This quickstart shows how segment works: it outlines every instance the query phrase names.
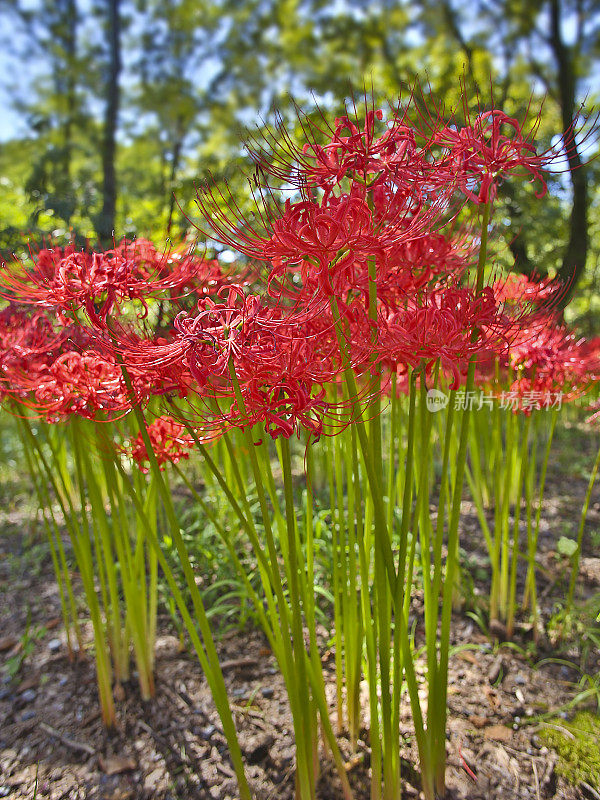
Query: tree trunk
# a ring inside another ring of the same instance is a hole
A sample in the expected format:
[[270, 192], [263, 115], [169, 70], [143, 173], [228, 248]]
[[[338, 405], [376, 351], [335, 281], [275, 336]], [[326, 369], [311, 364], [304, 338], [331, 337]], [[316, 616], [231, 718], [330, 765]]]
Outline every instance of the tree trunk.
[[576, 103], [576, 78], [573, 60], [573, 49], [566, 46], [562, 38], [560, 27], [561, 13], [560, 0], [551, 0], [550, 10], [551, 24], [550, 44], [556, 62], [562, 121], [564, 146], [567, 156], [569, 172], [572, 188], [572, 208], [570, 218], [569, 237], [557, 278], [565, 284], [565, 290], [561, 297], [561, 304], [564, 308], [570, 299], [577, 283], [584, 272], [588, 250], [588, 214], [589, 202], [586, 170], [582, 163], [573, 131]]
[[104, 246], [110, 246], [114, 239], [117, 187], [115, 163], [116, 147], [116, 136], [120, 98], [119, 76], [121, 71], [120, 0], [107, 0], [107, 27], [109, 47], [108, 71], [106, 89], [106, 101], [101, 153], [103, 177], [102, 192], [102, 208], [97, 220], [96, 229], [100, 243]]
[[168, 237], [170, 234], [175, 210], [176, 200], [174, 192], [174, 187], [182, 152], [184, 133], [178, 135], [173, 147], [169, 187], [170, 192], [169, 201], [169, 209], [166, 232]]
[[75, 210], [77, 205], [71, 180], [73, 147], [73, 128], [75, 119], [77, 103], [76, 86], [77, 74], [76, 70], [77, 24], [78, 18], [76, 0], [67, 0], [66, 7], [65, 32], [66, 80], [67, 84], [65, 93], [66, 111], [63, 130], [64, 134], [64, 179], [70, 196], [71, 204], [66, 206], [65, 217], [66, 224], [69, 228], [71, 217]]

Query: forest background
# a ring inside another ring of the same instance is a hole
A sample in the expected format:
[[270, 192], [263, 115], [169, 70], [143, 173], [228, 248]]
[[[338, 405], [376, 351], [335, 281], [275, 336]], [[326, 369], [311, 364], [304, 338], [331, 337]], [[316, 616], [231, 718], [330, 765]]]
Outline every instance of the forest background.
[[[461, 75], [473, 109], [491, 104], [531, 126], [542, 108], [537, 140], [540, 149], [559, 145], [561, 135], [570, 139], [569, 156], [557, 164], [549, 181], [550, 198], [540, 204], [531, 185], [501, 187], [496, 223], [496, 263], [530, 275], [558, 277], [567, 282], [567, 318], [592, 333], [600, 311], [600, 172], [598, 136], [591, 129], [600, 97], [600, 10], [595, 0], [379, 0], [25, 0], [0, 0], [0, 254], [5, 258], [48, 240], [61, 244], [71, 238], [108, 247], [114, 238], [149, 237], [159, 246], [197, 235], [196, 187], [204, 181], [227, 182], [241, 208], [249, 208], [252, 167], [242, 141], [280, 116], [300, 141], [298, 110], [330, 120], [367, 96], [380, 108], [416, 93], [420, 105], [434, 115], [456, 109], [458, 121], [463, 113], [460, 97]], [[573, 138], [571, 122], [579, 113], [578, 134]], [[224, 261], [234, 256], [213, 246]]]

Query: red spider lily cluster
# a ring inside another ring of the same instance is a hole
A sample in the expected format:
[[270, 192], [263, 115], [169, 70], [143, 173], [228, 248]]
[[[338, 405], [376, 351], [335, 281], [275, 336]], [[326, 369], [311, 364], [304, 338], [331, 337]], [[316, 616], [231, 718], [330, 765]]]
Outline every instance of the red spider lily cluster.
[[498, 184], [502, 177], [512, 175], [528, 176], [539, 185], [535, 195], [541, 198], [546, 192], [546, 185], [543, 175], [544, 159], [540, 157], [531, 141], [524, 137], [521, 126], [518, 121], [495, 109], [479, 115], [472, 124], [459, 129], [446, 126], [436, 134], [435, 139], [448, 150], [448, 157], [462, 181], [462, 189], [471, 200], [477, 203], [486, 203], [495, 199]]
[[[536, 184], [539, 197], [546, 191], [543, 172], [552, 154], [539, 155], [517, 122], [495, 109], [461, 126], [436, 122], [395, 108], [387, 115], [371, 108], [363, 125], [346, 115], [321, 128], [301, 121], [308, 142], [297, 148], [282, 131], [252, 153], [257, 164], [255, 214], [244, 215], [228, 190], [209, 186], [198, 195], [202, 232], [213, 242], [237, 250], [244, 265], [234, 273], [186, 249], [160, 252], [149, 241], [123, 242], [104, 252], [55, 247], [0, 268], [0, 395], [53, 422], [76, 416], [97, 420], [118, 419], [133, 410], [138, 435], [115, 447], [118, 471], [107, 465], [105, 477], [137, 500], [139, 476], [132, 482], [119, 459], [124, 453], [155, 481], [146, 503], [134, 504], [140, 523], [160, 496], [200, 623], [204, 646], [211, 638], [168, 488], [158, 467], [186, 460], [196, 444], [221, 488], [228, 487], [216, 461], [222, 456], [242, 494], [245, 478], [229, 439], [216, 460], [203, 447], [231, 429], [241, 429], [262, 519], [260, 539], [249, 502], [239, 504], [229, 487], [225, 492], [257, 558], [267, 604], [253, 591], [253, 601], [288, 684], [298, 742], [297, 798], [314, 797], [314, 748], [309, 729], [327, 701], [314, 667], [313, 557], [301, 568], [289, 439], [294, 436], [309, 443], [349, 428], [354, 451], [348, 461], [340, 458], [344, 439], [324, 440], [331, 495], [339, 495], [335, 517], [340, 557], [334, 551], [335, 630], [344, 632], [335, 656], [355, 665], [359, 688], [366, 617], [376, 619], [366, 650], [369, 668], [370, 709], [382, 718], [377, 782], [398, 770], [399, 732], [392, 722], [399, 709], [401, 673], [390, 669], [391, 641], [410, 667], [410, 632], [391, 620], [404, 619], [414, 580], [414, 555], [406, 557], [410, 519], [421, 544], [428, 687], [427, 723], [414, 714], [426, 797], [444, 795], [446, 691], [453, 586], [458, 565], [460, 505], [470, 431], [470, 405], [465, 405], [458, 432], [449, 408], [443, 442], [447, 470], [453, 435], [457, 446], [453, 480], [442, 480], [446, 504], [432, 537], [429, 511], [432, 426], [422, 423], [428, 404], [415, 388], [465, 386], [465, 397], [473, 392], [475, 374], [481, 384], [517, 396], [511, 409], [528, 414], [537, 405], [525, 402], [526, 395], [560, 393], [563, 400], [579, 396], [600, 378], [600, 346], [572, 334], [551, 310], [560, 290], [550, 283], [516, 276], [484, 286], [488, 225], [499, 182], [516, 175]], [[380, 394], [396, 389], [391, 401], [392, 443], [403, 436], [397, 393], [409, 391], [403, 488], [396, 479], [394, 450], [383, 461], [382, 426], [360, 424], [380, 413]], [[272, 474], [265, 434], [277, 440], [284, 487], [285, 523]], [[473, 202], [482, 221], [478, 236], [458, 224], [459, 212]], [[504, 424], [508, 451], [516, 417], [493, 414], [498, 426], [490, 440], [501, 445]], [[152, 659], [144, 659], [140, 642], [147, 633], [143, 618], [133, 644], [151, 685]], [[344, 524], [344, 485], [364, 478], [367, 489], [348, 499], [348, 524]], [[126, 575], [124, 596], [133, 598], [145, 569]], [[401, 511], [401, 550], [396, 557], [392, 526], [396, 508]], [[357, 628], [356, 659], [343, 652], [349, 630]], [[274, 537], [270, 508], [287, 534], [287, 547]], [[530, 415], [516, 421], [527, 432], [518, 452], [527, 459]], [[502, 458], [494, 458], [494, 488], [511, 483], [502, 479]], [[84, 464], [75, 424], [71, 428], [80, 474]], [[420, 703], [420, 687], [407, 681], [412, 708]], [[219, 712], [226, 729], [220, 683], [213, 677]], [[105, 503], [98, 490], [89, 494], [101, 517]], [[203, 664], [211, 665], [210, 649], [196, 648]], [[162, 552], [152, 524], [143, 531]], [[356, 543], [369, 541], [360, 555], [357, 573]], [[199, 635], [190, 618], [188, 630], [195, 642]], [[89, 426], [103, 446], [100, 426]], [[512, 504], [496, 496], [501, 512]], [[100, 685], [111, 689], [106, 668]], [[343, 691], [350, 696], [349, 669]], [[376, 691], [386, 684], [387, 700]], [[520, 550], [516, 533], [514, 565]]]
[[[108, 252], [75, 251], [73, 246], [41, 250], [33, 259], [33, 266], [16, 263], [4, 264], [2, 271], [2, 294], [8, 303], [0, 313], [0, 393], [24, 403], [50, 421], [57, 421], [73, 414], [89, 418], [118, 416], [128, 412], [134, 403], [145, 403], [151, 396], [187, 392], [184, 376], [162, 369], [128, 367], [129, 385], [124, 376], [121, 361], [114, 351], [106, 319], [121, 319], [123, 300], [139, 301], [138, 319], [142, 326], [148, 315], [150, 302], [157, 296], [170, 301], [169, 313], [174, 313], [192, 287], [200, 294], [207, 288], [227, 279], [215, 261], [208, 261], [183, 250], [162, 254], [147, 240], [124, 241]], [[84, 324], [79, 316], [81, 307], [88, 313]], [[151, 341], [164, 341], [153, 332]]]
[[[185, 425], [167, 415], [159, 417], [147, 427], [147, 431], [154, 454], [159, 465], [167, 463], [176, 463], [183, 459], [189, 459], [189, 452], [194, 446], [194, 438], [185, 432]], [[143, 471], [147, 470], [142, 466], [149, 461], [149, 455], [141, 436], [138, 434], [137, 438], [132, 442], [129, 451], [131, 456]]]
[[[266, 186], [270, 180], [284, 181], [283, 198], [293, 187], [293, 195], [279, 202], [273, 186], [256, 198], [257, 214], [249, 222], [224, 191], [208, 188], [197, 197], [208, 235], [251, 259], [247, 274], [265, 287], [263, 294], [251, 293], [244, 279], [223, 273], [218, 264], [179, 250], [160, 253], [148, 240], [126, 241], [105, 252], [76, 251], [73, 246], [41, 250], [29, 264], [5, 264], [0, 279], [2, 294], [12, 305], [1, 314], [2, 391], [23, 400], [52, 420], [72, 413], [87, 416], [123, 413], [154, 395], [198, 395], [193, 421], [212, 435], [229, 427], [245, 428], [261, 422], [273, 438], [307, 432], [316, 440], [335, 404], [330, 388], [339, 382], [344, 369], [351, 367], [370, 393], [373, 371], [392, 371], [402, 376], [411, 368], [428, 375], [438, 362], [453, 389], [459, 386], [473, 356], [511, 371], [512, 391], [562, 389], [575, 395], [588, 383], [590, 352], [549, 315], [534, 311], [552, 298], [552, 286], [515, 277], [478, 291], [468, 285], [476, 242], [454, 225], [456, 209], [466, 202], [492, 203], [498, 182], [511, 174], [526, 175], [545, 191], [543, 171], [549, 156], [538, 156], [516, 121], [497, 111], [483, 113], [467, 126], [417, 126], [398, 108], [383, 125], [383, 112], [370, 110], [362, 127], [347, 116], [337, 119], [332, 129], [306, 128], [308, 143], [296, 149], [287, 138], [269, 153], [264, 149], [253, 152]], [[150, 319], [151, 304], [170, 308], [159, 332]], [[15, 303], [41, 309], [30, 314]], [[170, 436], [160, 425], [156, 435]]]
[[[595, 340], [587, 341], [567, 328], [552, 307], [560, 292], [546, 280], [537, 282], [524, 276], [509, 276], [507, 280], [497, 281], [490, 289], [504, 309], [506, 319], [502, 331], [507, 346], [490, 352], [490, 358], [480, 358], [478, 373], [478, 383], [510, 395], [512, 410], [528, 412], [558, 395], [563, 403], [582, 396], [598, 381], [600, 374], [600, 351]], [[531, 399], [537, 400], [532, 407]]]
[[5, 292], [30, 304], [67, 311], [82, 305], [92, 320], [104, 321], [124, 301], [140, 301], [146, 314], [148, 297], [170, 290], [172, 294], [181, 291], [183, 287], [193, 285], [196, 280], [209, 280], [218, 269], [214, 263], [203, 261], [201, 266], [190, 252], [176, 251], [159, 252], [149, 240], [140, 239], [133, 242], [125, 240], [112, 249], [101, 252], [75, 249], [74, 245], [43, 249], [32, 255], [32, 264], [11, 263], [4, 271], [2, 283]]

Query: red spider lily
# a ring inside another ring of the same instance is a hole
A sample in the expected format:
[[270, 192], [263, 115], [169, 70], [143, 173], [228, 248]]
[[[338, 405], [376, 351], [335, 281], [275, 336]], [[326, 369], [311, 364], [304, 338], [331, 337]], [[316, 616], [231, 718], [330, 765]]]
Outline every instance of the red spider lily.
[[336, 276], [351, 268], [355, 261], [364, 261], [373, 253], [382, 251], [381, 244], [372, 227], [372, 217], [369, 207], [360, 197], [348, 196], [323, 198], [321, 202], [306, 199], [296, 203], [286, 202], [284, 212], [277, 218], [262, 215], [266, 233], [259, 233], [246, 221], [236, 218], [236, 207], [229, 208], [235, 219], [229, 218], [226, 210], [219, 207], [219, 197], [207, 191], [197, 199], [206, 216], [212, 235], [224, 244], [233, 247], [251, 258], [264, 262], [269, 260], [273, 265], [271, 281], [291, 267], [299, 265], [313, 272], [323, 292], [328, 295], [332, 294], [332, 282]]
[[587, 362], [590, 378], [594, 381], [600, 381], [600, 336], [580, 343], [580, 351], [582, 356]]
[[302, 430], [308, 431], [316, 442], [321, 436], [324, 418], [331, 406], [325, 399], [325, 391], [322, 386], [316, 390], [309, 380], [289, 373], [277, 374], [264, 369], [255, 369], [253, 377], [240, 383], [240, 391], [244, 401], [244, 412], [240, 411], [237, 401], [233, 402], [228, 412], [223, 414], [222, 421], [232, 427], [247, 428], [262, 422], [267, 433], [274, 439], [280, 436], [289, 438], [294, 434], [300, 436]]
[[21, 384], [21, 377], [26, 376], [28, 381], [34, 380], [43, 370], [50, 363], [57, 357], [73, 330], [68, 328], [57, 331], [43, 311], [32, 314], [26, 309], [11, 304], [0, 313], [0, 391], [11, 394], [16, 397], [27, 391]]
[[448, 149], [448, 157], [454, 173], [463, 178], [462, 189], [469, 198], [477, 203], [486, 203], [494, 200], [499, 182], [509, 175], [519, 174], [531, 176], [531, 180], [540, 184], [535, 197], [543, 197], [547, 189], [543, 174], [544, 169], [553, 157], [546, 154], [539, 155], [530, 140], [523, 135], [522, 127], [516, 119], [510, 117], [497, 108], [478, 115], [472, 124], [461, 128], [446, 126], [434, 134], [434, 141]]
[[585, 421], [589, 424], [594, 424], [600, 420], [600, 399], [590, 404], [590, 409], [593, 413]]
[[[472, 249], [465, 236], [456, 237], [446, 236], [439, 233], [423, 234], [405, 243], [393, 245], [386, 249], [384, 264], [377, 274], [377, 298], [387, 306], [396, 307], [410, 295], [416, 293], [432, 281], [452, 276], [454, 280], [460, 279], [469, 266]], [[363, 273], [362, 291], [368, 291], [368, 275]]]
[[176, 318], [174, 331], [169, 339], [143, 340], [126, 331], [115, 331], [113, 342], [127, 366], [134, 372], [161, 373], [165, 371], [186, 376], [186, 388], [198, 394], [204, 402], [200, 410], [195, 409], [194, 425], [201, 421], [203, 428], [217, 434], [230, 427], [246, 428], [262, 422], [271, 436], [289, 436], [306, 428], [316, 439], [320, 435], [323, 417], [330, 408], [324, 400], [324, 384], [339, 371], [333, 323], [330, 317], [318, 330], [306, 325], [301, 315], [295, 315], [293, 310], [266, 304], [258, 296], [246, 294], [240, 286], [221, 289], [215, 299], [205, 298], [199, 300], [196, 314], [181, 314]]
[[241, 427], [262, 422], [267, 432], [274, 438], [281, 436], [288, 438], [295, 433], [299, 436], [302, 430], [307, 430], [316, 441], [322, 433], [324, 419], [333, 409], [333, 405], [325, 399], [325, 386], [333, 381], [340, 371], [339, 352], [334, 342], [334, 335], [320, 337], [311, 326], [304, 330], [283, 318], [275, 331], [271, 346], [263, 355], [253, 353], [249, 358], [247, 353], [235, 361], [236, 379], [244, 402], [245, 414], [241, 414], [236, 400], [224, 418], [231, 425]]
[[[321, 114], [321, 123], [315, 118], [309, 118], [298, 109], [298, 118], [307, 143], [300, 147], [292, 140], [280, 117], [274, 130], [267, 129], [264, 143], [253, 138], [248, 147], [251, 156], [262, 171], [302, 190], [320, 188], [327, 196], [347, 178], [354, 184], [353, 191], [363, 197], [370, 191], [386, 186], [385, 193], [407, 191], [414, 197], [424, 197], [426, 192], [440, 191], [441, 187], [454, 182], [452, 175], [433, 159], [430, 148], [431, 137], [424, 135], [408, 118], [408, 107], [392, 109], [387, 124], [377, 125], [384, 120], [384, 111], [377, 109], [365, 98], [366, 109], [364, 124], [359, 121], [356, 106], [353, 115], [347, 114], [336, 119], [332, 128]], [[417, 137], [426, 140], [425, 146], [417, 146]], [[376, 128], [381, 127], [381, 134], [377, 134]]]
[[327, 193], [347, 176], [357, 176], [370, 185], [376, 183], [379, 176], [409, 164], [417, 150], [413, 131], [405, 124], [400, 114], [395, 115], [378, 137], [376, 131], [377, 125], [383, 118], [383, 111], [371, 107], [366, 112], [363, 125], [348, 114], [336, 119], [332, 128], [322, 115], [321, 124], [314, 118], [310, 119], [298, 108], [298, 117], [306, 143], [301, 147], [290, 137], [280, 116], [273, 130], [266, 129], [263, 142], [251, 137], [248, 147], [250, 155], [260, 168], [279, 179], [298, 188], [322, 187]]
[[400, 168], [408, 166], [417, 150], [414, 131], [405, 125], [398, 119], [393, 119], [390, 125], [380, 137], [376, 138], [375, 133], [376, 120], [380, 121], [384, 118], [382, 110], [370, 110], [366, 113], [364, 126], [362, 130], [347, 116], [336, 118], [332, 139], [328, 144], [321, 146], [315, 143], [305, 144], [303, 148], [303, 154], [312, 160], [305, 167], [305, 175], [309, 184], [313, 183], [324, 188], [339, 182], [349, 174], [362, 176], [366, 184], [370, 176], [375, 176], [370, 182], [371, 187], [387, 172], [396, 171]]
[[[343, 196], [339, 198], [330, 197], [326, 203], [319, 204], [308, 201], [287, 205], [283, 216], [274, 222], [272, 235], [262, 249], [262, 260], [270, 260], [274, 265], [269, 279], [277, 278], [290, 264], [301, 264], [303, 269], [316, 270], [315, 275], [319, 287], [326, 297], [335, 293], [333, 286], [339, 284], [341, 276], [344, 285], [353, 285], [352, 275], [356, 266], [382, 250], [380, 239], [374, 234], [370, 209], [363, 199], [356, 197]], [[303, 274], [305, 284], [307, 275]]]
[[227, 288], [226, 301], [207, 299], [198, 302], [199, 313], [194, 316], [182, 314], [175, 319], [175, 329], [179, 335], [174, 340], [175, 347], [185, 354], [190, 372], [200, 387], [204, 387], [211, 377], [221, 377], [227, 372], [230, 362], [241, 357], [243, 353], [251, 351], [254, 358], [259, 357], [272, 350], [272, 323], [269, 311], [262, 308], [260, 298], [255, 295], [246, 295], [238, 285]]
[[522, 327], [512, 334], [506, 359], [499, 360], [501, 368], [508, 371], [509, 379], [513, 378], [509, 391], [518, 398], [517, 408], [528, 410], [523, 404], [524, 396], [558, 394], [566, 401], [582, 395], [597, 378], [600, 372], [600, 354], [589, 347], [589, 343], [569, 332], [564, 326], [557, 324], [555, 317], [547, 316], [535, 318], [528, 327]]
[[[159, 416], [148, 426], [147, 431], [153, 451], [159, 465], [167, 463], [178, 463], [181, 459], [189, 459], [189, 452], [194, 446], [194, 438], [185, 432], [185, 426], [170, 416]], [[127, 451], [144, 472], [148, 471], [141, 466], [150, 460], [141, 433], [135, 438]]]
[[[55, 421], [72, 414], [92, 419], [98, 416], [120, 416], [129, 411], [134, 404], [143, 404], [153, 395], [178, 394], [182, 397], [188, 390], [181, 370], [142, 370], [133, 368], [129, 370], [133, 391], [133, 396], [123, 376], [121, 364], [109, 355], [110, 345], [100, 347], [98, 339], [88, 340], [81, 330], [73, 340], [63, 341], [61, 350], [52, 354], [30, 352], [25, 363], [14, 365], [7, 372], [3, 382], [5, 393], [18, 398], [23, 403], [50, 421]], [[85, 342], [86, 348], [84, 352], [72, 349], [76, 341]]]
[[[299, 277], [305, 301], [311, 290], [325, 297], [339, 296], [365, 283], [367, 261], [378, 260], [378, 271], [383, 269], [387, 258], [398, 258], [396, 252], [429, 235], [442, 217], [448, 217], [456, 184], [454, 176], [428, 152], [416, 149], [414, 134], [400, 117], [394, 117], [380, 138], [374, 136], [375, 123], [383, 114], [371, 110], [362, 129], [347, 116], [337, 120], [330, 143], [318, 146], [314, 141], [301, 150], [295, 149], [288, 137], [289, 157], [296, 160], [295, 172], [302, 199], [296, 202], [286, 201], [282, 209], [262, 196], [255, 200], [257, 213], [252, 220], [245, 216], [231, 196], [215, 187], [206, 188], [197, 198], [209, 235], [255, 260], [270, 263], [268, 290], [277, 297], [289, 284], [290, 273]], [[271, 173], [280, 179], [286, 171], [276, 163], [262, 164], [261, 178]], [[311, 191], [317, 183], [324, 191]]]
[[[120, 414], [128, 411], [131, 405], [131, 398], [122, 375], [120, 367], [115, 363], [102, 358], [96, 353], [81, 354], [73, 350], [62, 354], [54, 362], [43, 369], [34, 381], [29, 381], [24, 377], [22, 381], [23, 386], [29, 385], [31, 394], [26, 403], [50, 420], [56, 420], [68, 415], [74, 414], [87, 418], [94, 418], [98, 413], [107, 414], [116, 413]], [[144, 394], [143, 387], [138, 387], [138, 394]]]
[[558, 299], [562, 289], [548, 279], [538, 281], [521, 274], [511, 274], [493, 283], [492, 287], [496, 300], [504, 305], [505, 309], [514, 317], [522, 311], [526, 311], [543, 306], [547, 311]]
[[451, 388], [458, 388], [461, 378], [461, 370], [471, 357], [481, 350], [485, 330], [489, 339], [492, 331], [497, 327], [499, 319], [498, 307], [490, 289], [486, 288], [477, 296], [467, 288], [449, 287], [426, 292], [423, 297], [409, 300], [402, 308], [380, 316], [377, 349], [377, 359], [407, 365], [416, 368], [424, 366], [429, 370], [437, 360], [453, 377]]
[[159, 253], [146, 239], [139, 242], [126, 241], [105, 252], [76, 251], [72, 244], [64, 248], [42, 249], [33, 261], [33, 267], [20, 264], [5, 265], [0, 272], [0, 284], [2, 296], [29, 304], [55, 308], [66, 311], [83, 306], [91, 319], [105, 320], [115, 306], [125, 299], [141, 301], [145, 313], [147, 309], [146, 298], [167, 290], [179, 289], [189, 283], [204, 267], [203, 261], [181, 253]]

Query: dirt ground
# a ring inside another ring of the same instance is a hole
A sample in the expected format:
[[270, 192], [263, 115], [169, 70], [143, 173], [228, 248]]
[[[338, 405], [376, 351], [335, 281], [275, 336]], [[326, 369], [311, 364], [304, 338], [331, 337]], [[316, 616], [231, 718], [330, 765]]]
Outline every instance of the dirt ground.
[[[0, 666], [6, 667], [26, 643], [32, 647], [14, 681], [4, 673], [0, 688], [0, 797], [117, 800], [152, 798], [159, 800], [234, 800], [237, 796], [235, 779], [215, 709], [194, 655], [182, 651], [168, 615], [160, 616], [156, 666], [157, 692], [155, 700], [143, 704], [133, 681], [125, 687], [118, 707], [119, 727], [115, 733], [106, 733], [99, 718], [93, 659], [88, 655], [74, 663], [68, 661], [60, 619], [58, 594], [49, 557], [42, 553], [32, 560], [29, 534], [21, 521], [5, 513], [0, 522], [4, 535], [0, 536]], [[516, 647], [491, 643], [468, 614], [457, 610], [454, 621], [454, 645], [470, 645], [451, 656], [449, 684], [448, 785], [452, 800], [495, 800], [557, 798], [567, 800], [600, 798], [597, 787], [570, 786], [556, 772], [557, 755], [542, 744], [540, 714], [560, 708], [575, 696], [581, 658], [578, 649], [557, 651], [545, 638], [533, 658], [525, 655], [533, 633], [525, 627], [516, 633]], [[293, 736], [283, 683], [263, 636], [255, 630], [229, 632], [218, 645], [252, 786], [258, 800], [291, 800], [294, 793]], [[553, 551], [558, 522], [576, 509], [585, 488], [585, 481], [572, 480], [567, 488], [558, 478], [550, 483], [543, 525], [541, 594], [545, 616], [551, 613], [555, 599], [564, 595], [564, 565]], [[369, 734], [364, 731], [355, 754], [340, 736], [357, 800], [369, 798]], [[403, 703], [402, 731], [405, 736], [403, 781], [405, 798], [419, 797], [419, 786], [409, 711], [408, 700]], [[600, 592], [600, 558], [587, 551], [581, 572], [585, 592]], [[466, 504], [463, 535], [472, 565], [478, 561], [477, 519]], [[336, 800], [342, 796], [325, 757], [318, 795], [321, 800]], [[330, 677], [332, 714], [334, 670], [332, 653], [324, 652], [324, 663]], [[600, 653], [588, 653], [586, 671], [599, 674]], [[600, 509], [597, 503], [590, 511], [590, 525], [600, 527]], [[42, 625], [47, 631], [38, 638], [30, 634]], [[547, 659], [558, 655], [568, 663], [553, 663]], [[484, 587], [473, 580], [475, 598]]]

